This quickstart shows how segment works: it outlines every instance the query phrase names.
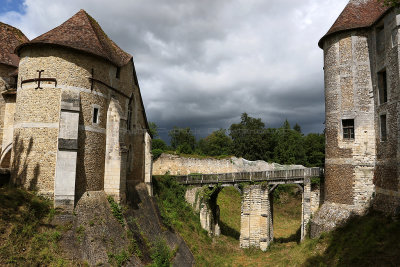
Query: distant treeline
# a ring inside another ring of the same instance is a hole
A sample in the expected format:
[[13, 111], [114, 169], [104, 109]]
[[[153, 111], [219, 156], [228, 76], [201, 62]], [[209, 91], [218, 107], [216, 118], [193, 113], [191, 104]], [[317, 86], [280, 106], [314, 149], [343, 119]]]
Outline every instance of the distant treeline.
[[302, 134], [301, 128], [297, 123], [292, 129], [287, 119], [280, 128], [265, 128], [265, 125], [260, 118], [253, 118], [244, 112], [239, 123], [231, 125], [228, 132], [226, 129], [220, 129], [213, 132], [208, 136], [197, 141], [191, 129], [174, 127], [169, 133], [171, 146], [168, 146], [163, 140], [159, 139], [157, 127], [155, 123], [150, 123], [151, 132], [154, 138], [152, 142], [152, 152], [155, 159], [162, 153], [168, 151], [174, 151], [180, 154], [193, 154], [207, 156], [225, 156], [234, 155], [237, 157], [242, 157], [248, 160], [261, 160], [283, 164], [299, 164], [307, 166], [323, 166], [325, 154], [325, 139], [324, 134], [315, 133], [311, 133], [307, 135]]

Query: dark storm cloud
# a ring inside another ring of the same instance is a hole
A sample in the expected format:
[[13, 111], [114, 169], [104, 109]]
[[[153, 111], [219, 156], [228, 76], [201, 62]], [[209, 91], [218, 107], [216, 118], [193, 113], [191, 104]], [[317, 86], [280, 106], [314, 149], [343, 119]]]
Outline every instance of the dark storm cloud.
[[279, 127], [286, 118], [293, 124], [297, 122], [301, 125], [304, 132], [322, 132], [324, 125], [324, 110], [322, 52], [317, 46], [318, 39], [327, 31], [348, 0], [232, 0], [204, 0], [200, 1], [176, 0], [172, 1], [152, 0], [119, 1], [97, 0], [77, 1], [25, 0], [22, 13], [11, 11], [0, 14], [0, 20], [19, 27], [31, 38], [43, 33], [60, 24], [82, 8], [94, 17], [113, 40], [134, 57], [148, 119], [157, 123], [165, 132], [174, 126], [191, 127], [201, 137], [218, 128], [228, 128], [233, 123], [239, 122], [241, 113], [246, 111], [250, 116], [262, 118], [268, 127]]

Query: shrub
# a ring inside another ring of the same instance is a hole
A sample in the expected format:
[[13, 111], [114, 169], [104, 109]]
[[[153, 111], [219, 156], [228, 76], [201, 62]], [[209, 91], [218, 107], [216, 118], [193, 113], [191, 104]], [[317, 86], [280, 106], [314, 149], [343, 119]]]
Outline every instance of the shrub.
[[154, 160], [158, 159], [160, 156], [164, 151], [160, 149], [154, 149], [152, 150], [153, 160]]
[[123, 227], [125, 225], [124, 220], [122, 208], [119, 204], [115, 202], [112, 196], [108, 196], [107, 198], [112, 210], [112, 212], [114, 216]]
[[172, 264], [170, 264], [170, 260], [172, 255], [171, 251], [168, 246], [165, 240], [161, 238], [158, 238], [153, 244], [153, 246], [151, 250], [151, 257], [153, 261], [153, 266], [162, 267], [168, 267]]

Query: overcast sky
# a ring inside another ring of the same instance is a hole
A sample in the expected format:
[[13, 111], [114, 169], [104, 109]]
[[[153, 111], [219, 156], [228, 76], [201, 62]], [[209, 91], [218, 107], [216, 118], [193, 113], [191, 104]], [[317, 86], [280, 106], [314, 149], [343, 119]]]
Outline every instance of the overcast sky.
[[218, 128], [228, 128], [233, 123], [239, 122], [241, 113], [246, 112], [253, 117], [261, 118], [267, 127], [279, 127], [287, 117], [291, 124], [299, 123], [305, 133], [322, 131], [324, 127], [323, 54], [317, 45], [318, 40], [327, 32], [348, 1], [344, 0], [122, 0], [24, 0], [0, 0], [0, 21], [4, 22], [19, 28], [31, 39], [59, 25], [81, 9], [85, 10], [98, 21], [106, 33], [123, 49], [133, 55], [148, 120], [155, 122], [163, 129], [169, 129], [175, 126], [192, 128], [201, 137]]

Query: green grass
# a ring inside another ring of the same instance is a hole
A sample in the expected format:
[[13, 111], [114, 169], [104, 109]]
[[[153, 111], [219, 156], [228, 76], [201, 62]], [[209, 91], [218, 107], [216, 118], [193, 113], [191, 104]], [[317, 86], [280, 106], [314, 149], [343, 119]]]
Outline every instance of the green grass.
[[56, 212], [51, 207], [51, 202], [30, 192], [24, 190], [6, 186], [0, 187], [0, 265], [3, 266], [8, 264], [18, 266], [66, 266], [70, 263], [60, 257], [58, 242], [62, 235], [64, 229], [51, 226], [50, 223]]
[[215, 238], [210, 238], [205, 231], [201, 229], [198, 217], [184, 200], [184, 188], [167, 176], [155, 178], [155, 191], [162, 216], [169, 226], [177, 230], [189, 246], [195, 257], [196, 266], [370, 266], [400, 266], [400, 223], [375, 212], [363, 217], [355, 217], [345, 226], [317, 239], [307, 239], [299, 244], [301, 216], [301, 196], [296, 192], [295, 187], [283, 187], [279, 189], [279, 195], [274, 204], [274, 241], [265, 253], [255, 248], [243, 250], [239, 248], [240, 217], [241, 199], [239, 192], [232, 187], [224, 188], [219, 194], [217, 203], [220, 207], [220, 221], [222, 236]]

